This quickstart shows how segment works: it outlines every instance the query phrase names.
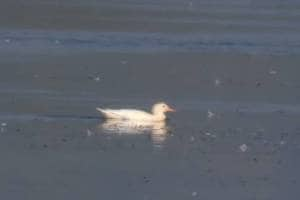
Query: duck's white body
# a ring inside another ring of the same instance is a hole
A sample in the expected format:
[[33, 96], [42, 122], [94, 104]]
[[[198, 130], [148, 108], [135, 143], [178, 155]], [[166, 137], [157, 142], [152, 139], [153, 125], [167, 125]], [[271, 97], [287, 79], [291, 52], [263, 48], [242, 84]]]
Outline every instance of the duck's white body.
[[174, 112], [174, 110], [164, 103], [158, 103], [154, 105], [152, 109], [152, 113], [149, 113], [144, 111], [133, 109], [118, 109], [120, 110], [112, 109], [107, 109], [95, 108], [103, 114], [105, 118], [111, 119], [126, 120], [146, 121], [164, 121], [166, 118], [165, 112]]
[[113, 119], [133, 120], [150, 121], [154, 121], [155, 119], [155, 117], [151, 114], [143, 111], [132, 109], [121, 109], [117, 110], [111, 109], [105, 109], [97, 108], [97, 110], [101, 112], [106, 118]]

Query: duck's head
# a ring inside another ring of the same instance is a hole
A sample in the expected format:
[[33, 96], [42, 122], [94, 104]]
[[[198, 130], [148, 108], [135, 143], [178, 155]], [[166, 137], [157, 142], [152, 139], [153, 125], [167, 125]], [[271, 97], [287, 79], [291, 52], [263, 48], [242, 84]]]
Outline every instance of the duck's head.
[[152, 113], [155, 115], [163, 115], [167, 112], [175, 112], [175, 110], [169, 106], [167, 104], [163, 102], [159, 102], [159, 103], [154, 104], [152, 108]]

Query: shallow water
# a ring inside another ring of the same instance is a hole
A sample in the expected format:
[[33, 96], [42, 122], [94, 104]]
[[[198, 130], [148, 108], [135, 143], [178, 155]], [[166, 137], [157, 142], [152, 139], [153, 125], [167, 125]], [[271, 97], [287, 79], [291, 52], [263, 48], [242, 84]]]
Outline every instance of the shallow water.
[[[300, 110], [299, 48], [300, 42], [298, 21], [300, 5], [297, 1], [203, 1], [199, 2], [178, 0], [112, 1], [55, 1], [35, 0], [25, 1], [3, 1], [0, 8], [0, 153], [2, 161], [0, 167], [0, 199], [122, 199], [250, 199], [299, 199], [299, 174], [300, 128], [299, 124]], [[149, 110], [153, 103], [162, 100], [176, 108], [177, 112], [170, 114], [166, 124], [133, 124], [105, 121], [94, 108], [98, 107], [110, 107], [119, 108], [130, 107]]]

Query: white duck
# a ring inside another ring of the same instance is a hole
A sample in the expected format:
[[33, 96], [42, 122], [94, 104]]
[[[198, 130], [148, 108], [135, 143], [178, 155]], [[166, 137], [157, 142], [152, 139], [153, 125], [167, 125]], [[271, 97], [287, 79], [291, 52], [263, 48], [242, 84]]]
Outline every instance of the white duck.
[[121, 109], [117, 110], [113, 109], [107, 109], [95, 108], [103, 114], [105, 118], [112, 119], [127, 120], [146, 121], [163, 121], [167, 118], [165, 114], [167, 112], [175, 112], [175, 110], [173, 109], [165, 103], [164, 102], [161, 102], [154, 104], [152, 108], [152, 113], [149, 113], [144, 111], [133, 109]]

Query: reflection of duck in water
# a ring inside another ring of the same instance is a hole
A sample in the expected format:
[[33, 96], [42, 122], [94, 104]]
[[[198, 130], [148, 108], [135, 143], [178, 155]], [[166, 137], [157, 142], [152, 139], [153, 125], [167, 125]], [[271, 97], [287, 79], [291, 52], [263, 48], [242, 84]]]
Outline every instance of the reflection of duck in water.
[[158, 147], [162, 146], [162, 145], [166, 138], [167, 137], [168, 129], [165, 122], [164, 121], [156, 122], [146, 121], [120, 120], [112, 119], [108, 119], [103, 123], [102, 124], [98, 126], [107, 133], [111, 134], [124, 135], [131, 135], [146, 134], [150, 134], [153, 144]]
[[120, 110], [114, 109], [105, 109], [97, 108], [97, 110], [101, 112], [105, 118], [112, 119], [124, 120], [143, 121], [150, 121], [154, 122], [163, 121], [167, 118], [165, 114], [167, 112], [175, 112], [175, 110], [168, 106], [166, 103], [160, 102], [161, 103], [156, 103], [152, 108], [152, 113], [149, 113], [144, 111], [133, 109], [118, 109]]
[[127, 120], [107, 119], [101, 126], [105, 131], [110, 132], [124, 134], [137, 134], [149, 131], [152, 131], [158, 134], [162, 133], [162, 134], [166, 133], [166, 125], [165, 121], [159, 122], [139, 121]]

